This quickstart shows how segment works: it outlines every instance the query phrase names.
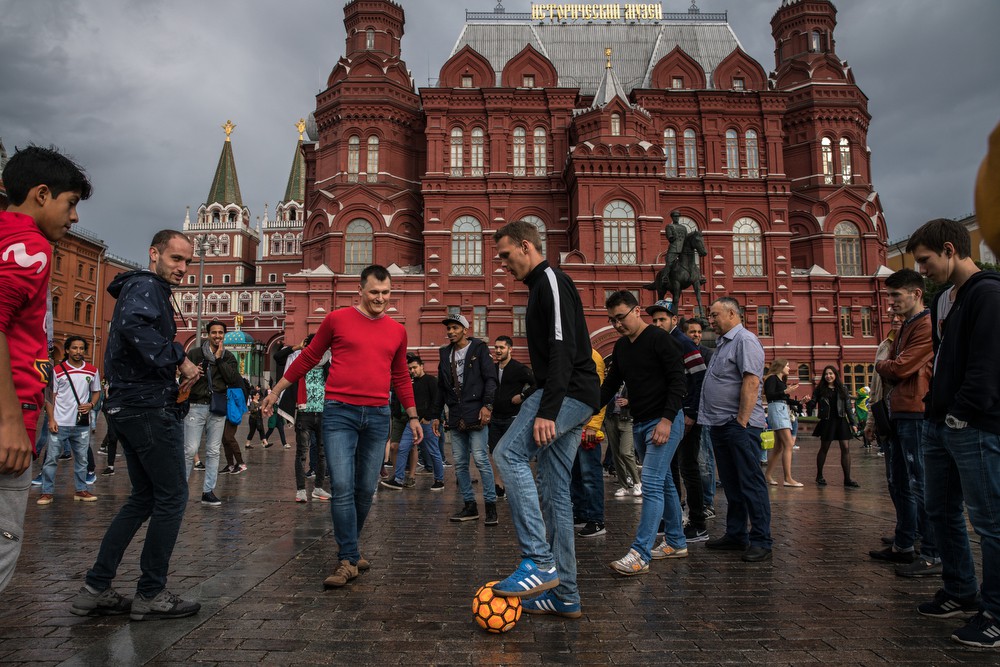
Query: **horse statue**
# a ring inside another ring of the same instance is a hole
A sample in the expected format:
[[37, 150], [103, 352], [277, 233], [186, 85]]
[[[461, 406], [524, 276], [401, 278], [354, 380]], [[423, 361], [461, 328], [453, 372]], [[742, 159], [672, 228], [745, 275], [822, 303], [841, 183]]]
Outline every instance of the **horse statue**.
[[701, 314], [702, 310], [701, 295], [701, 285], [706, 282], [700, 270], [698, 258], [706, 256], [707, 252], [701, 231], [693, 231], [686, 235], [680, 254], [676, 261], [660, 270], [657, 274], [653, 283], [644, 286], [645, 289], [655, 290], [658, 300], [663, 300], [667, 291], [671, 293], [674, 305], [679, 305], [682, 290], [688, 287], [693, 287], [697, 306], [696, 314]]

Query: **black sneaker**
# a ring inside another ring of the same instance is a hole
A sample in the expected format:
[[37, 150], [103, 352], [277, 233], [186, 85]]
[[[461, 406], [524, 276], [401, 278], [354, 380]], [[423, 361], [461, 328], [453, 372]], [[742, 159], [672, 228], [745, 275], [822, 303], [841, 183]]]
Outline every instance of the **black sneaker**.
[[579, 517], [574, 517], [573, 522], [574, 524], [574, 528], [581, 528], [586, 527], [587, 521]]
[[943, 589], [939, 589], [935, 594], [933, 601], [920, 604], [917, 609], [921, 615], [934, 618], [949, 618], [962, 615], [975, 614], [980, 611], [980, 599], [978, 594], [972, 598], [958, 599], [946, 593]]
[[73, 601], [70, 612], [79, 616], [90, 616], [119, 615], [129, 613], [133, 602], [110, 588], [100, 593], [91, 593], [84, 585], [78, 592]]
[[230, 474], [232, 470], [231, 466], [227, 465], [219, 469], [218, 472], [219, 475], [228, 474]]
[[177, 618], [187, 617], [196, 614], [202, 606], [198, 603], [184, 600], [164, 589], [154, 597], [148, 599], [138, 593], [132, 602], [130, 618], [136, 621]]
[[444, 482], [441, 480], [435, 480], [433, 484], [431, 485], [430, 490], [433, 491], [442, 491], [444, 488]]
[[485, 520], [484, 522], [486, 526], [498, 526], [498, 517], [495, 503], [485, 502]]
[[[206, 493], [203, 493], [201, 501], [202, 504], [213, 506], [220, 506], [223, 502], [211, 491]], [[135, 619], [138, 620], [143, 620], [141, 619]]]
[[705, 509], [705, 516], [706, 520], [709, 519], [713, 519], [717, 517], [714, 507], [706, 506]]
[[576, 534], [581, 537], [594, 537], [606, 534], [605, 525], [603, 522], [598, 522], [590, 521]]
[[980, 611], [963, 627], [958, 629], [951, 635], [951, 639], [959, 643], [970, 646], [982, 648], [1000, 648], [1000, 625], [995, 617], [987, 611]]
[[205, 464], [203, 462], [199, 461], [199, 462], [195, 463], [193, 467], [194, 470], [204, 471], [206, 468], [205, 469]]
[[58, 456], [58, 460], [68, 460], [73, 458], [72, 454], [63, 453]]
[[463, 507], [460, 511], [450, 518], [451, 521], [460, 522], [475, 520], [479, 520], [479, 515], [476, 503], [473, 501], [463, 503]]
[[100, 473], [104, 476], [111, 476], [115, 475], [115, 470], [114, 466], [108, 466]]
[[687, 543], [706, 542], [709, 540], [709, 535], [706, 529], [696, 529], [690, 524], [684, 528], [684, 532], [685, 538]]
[[943, 572], [943, 567], [941, 563], [932, 563], [922, 558], [916, 558], [912, 563], [898, 565], [894, 568], [896, 576], [911, 578], [916, 578], [942, 576]]
[[398, 491], [404, 489], [404, 483], [399, 482], [395, 479], [390, 477], [390, 478], [380, 480], [380, 486], [394, 490]]
[[500, 499], [506, 498], [506, 492], [505, 487], [496, 484], [495, 489], [496, 497]]
[[305, 477], [310, 479], [315, 478], [316, 472], [312, 469], [310, 469], [306, 472]]
[[870, 550], [869, 554], [871, 558], [884, 561], [903, 564], [908, 564], [913, 562], [915, 558], [915, 554], [914, 550], [904, 551], [897, 551], [893, 545], [880, 550]]

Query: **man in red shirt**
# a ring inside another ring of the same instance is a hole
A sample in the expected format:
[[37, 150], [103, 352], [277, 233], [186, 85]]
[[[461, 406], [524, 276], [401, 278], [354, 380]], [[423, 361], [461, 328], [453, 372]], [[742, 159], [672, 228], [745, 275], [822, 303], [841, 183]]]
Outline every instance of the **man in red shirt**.
[[384, 315], [391, 291], [390, 275], [384, 267], [373, 264], [362, 271], [359, 292], [361, 305], [336, 310], [327, 315], [310, 343], [288, 368], [262, 404], [262, 412], [269, 416], [281, 393], [301, 378], [319, 362], [328, 349], [332, 356], [326, 384], [326, 398], [323, 416], [323, 444], [330, 472], [332, 497], [331, 508], [335, 538], [339, 548], [337, 569], [323, 582], [326, 588], [341, 587], [358, 576], [358, 571], [368, 569], [368, 562], [360, 556], [358, 540], [375, 492], [390, 426], [389, 392], [390, 382], [407, 414], [414, 445], [421, 443], [422, 435], [406, 359], [407, 335], [404, 326]]
[[68, 158], [51, 149], [30, 146], [12, 155], [3, 171], [2, 178], [9, 200], [7, 212], [0, 212], [0, 527], [0, 592], [6, 587], [13, 574], [23, 538], [23, 525], [30, 481], [30, 465], [37, 421], [43, 405], [43, 391], [51, 376], [46, 329], [47, 301], [52, 252], [50, 243], [60, 240], [78, 220], [76, 208], [79, 201], [89, 198], [92, 188], [84, 172]]

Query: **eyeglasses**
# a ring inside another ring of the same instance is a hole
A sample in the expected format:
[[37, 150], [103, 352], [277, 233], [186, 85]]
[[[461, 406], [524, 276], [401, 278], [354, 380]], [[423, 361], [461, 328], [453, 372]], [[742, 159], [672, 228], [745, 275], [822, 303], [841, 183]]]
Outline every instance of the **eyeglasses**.
[[620, 324], [635, 310], [639, 307], [635, 306], [624, 313], [616, 316], [612, 316], [608, 318], [609, 323], [613, 325]]

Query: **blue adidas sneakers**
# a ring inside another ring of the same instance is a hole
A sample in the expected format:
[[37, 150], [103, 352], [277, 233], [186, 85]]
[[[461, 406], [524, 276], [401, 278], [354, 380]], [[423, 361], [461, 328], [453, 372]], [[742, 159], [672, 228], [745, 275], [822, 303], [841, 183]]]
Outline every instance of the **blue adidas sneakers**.
[[494, 593], [504, 596], [515, 597], [525, 597], [538, 594], [544, 591], [554, 588], [559, 585], [560, 581], [555, 567], [545, 570], [539, 569], [531, 559], [524, 558], [518, 568], [510, 576], [493, 586]]
[[525, 613], [534, 614], [546, 614], [555, 615], [567, 618], [578, 618], [582, 616], [581, 607], [580, 603], [564, 602], [555, 597], [551, 591], [546, 591], [539, 596], [521, 601], [522, 607]]

